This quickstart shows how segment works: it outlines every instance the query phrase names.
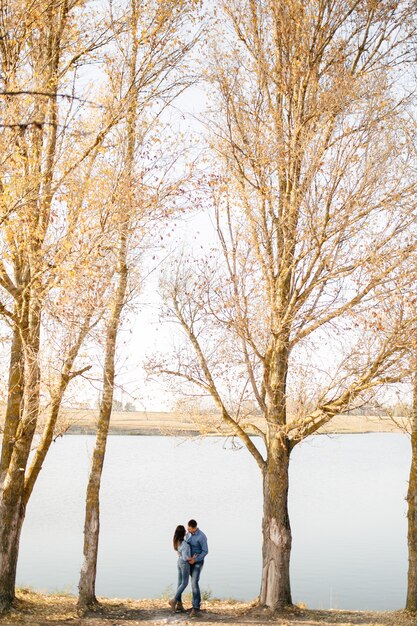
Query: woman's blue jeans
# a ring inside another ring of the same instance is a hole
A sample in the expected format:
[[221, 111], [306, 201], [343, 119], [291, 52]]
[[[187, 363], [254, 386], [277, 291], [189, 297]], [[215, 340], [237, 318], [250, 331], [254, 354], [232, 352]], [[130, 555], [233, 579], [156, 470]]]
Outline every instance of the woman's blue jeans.
[[178, 603], [182, 601], [182, 594], [187, 586], [189, 581], [190, 571], [190, 564], [179, 557], [178, 562], [178, 584], [177, 589], [175, 595], [175, 599]]

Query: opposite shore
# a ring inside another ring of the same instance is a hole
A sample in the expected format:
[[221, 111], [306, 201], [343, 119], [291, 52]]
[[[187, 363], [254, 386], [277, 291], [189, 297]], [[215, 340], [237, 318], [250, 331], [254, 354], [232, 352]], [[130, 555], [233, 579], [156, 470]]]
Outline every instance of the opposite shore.
[[[196, 437], [201, 436], [233, 436], [232, 432], [222, 421], [219, 415], [212, 413], [199, 413], [138, 411], [132, 412], [114, 410], [112, 414], [109, 433], [113, 435], [160, 436]], [[393, 418], [387, 415], [368, 415], [344, 414], [337, 415], [328, 423], [319, 429], [316, 434], [357, 434], [381, 432], [389, 433], [402, 432], [409, 432], [410, 418], [402, 417]], [[74, 435], [95, 435], [98, 418], [98, 409], [76, 409], [64, 408], [61, 412], [55, 432], [57, 436], [65, 434]], [[256, 429], [266, 431], [264, 419], [259, 416], [248, 415], [241, 421], [245, 423], [245, 430], [256, 437]], [[0, 404], [0, 435], [4, 424], [5, 406]], [[41, 419], [38, 425], [38, 432], [42, 432], [43, 424]]]
[[[193, 436], [229, 436], [233, 433], [226, 428], [217, 414], [188, 414], [176, 412], [123, 412], [113, 411], [110, 427], [110, 434], [117, 435], [129, 435], [150, 436], [161, 435], [186, 437]], [[406, 418], [392, 418], [388, 416], [362, 415], [344, 415], [335, 415], [331, 421], [319, 430], [317, 434], [336, 434], [386, 432], [406, 432], [408, 422]], [[98, 415], [98, 411], [87, 409], [67, 409], [62, 411], [60, 430], [68, 434], [95, 434]], [[256, 435], [254, 426], [264, 431], [264, 425], [260, 416], [248, 416], [244, 421], [248, 424], [246, 429]]]

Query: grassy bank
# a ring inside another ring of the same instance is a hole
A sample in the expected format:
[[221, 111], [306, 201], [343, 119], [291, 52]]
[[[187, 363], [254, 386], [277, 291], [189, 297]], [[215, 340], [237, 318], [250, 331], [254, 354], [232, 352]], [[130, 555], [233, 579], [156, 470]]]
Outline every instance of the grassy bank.
[[[157, 435], [178, 436], [221, 435], [226, 436], [231, 434], [217, 415], [203, 414], [184, 414], [172, 412], [121, 412], [113, 411], [110, 428], [111, 434], [130, 435]], [[406, 425], [405, 420], [401, 419], [396, 423], [387, 416], [353, 415], [339, 415], [334, 417], [332, 421], [318, 431], [322, 434], [328, 434], [384, 432], [401, 432], [401, 427]], [[62, 411], [61, 422], [61, 430], [71, 434], [95, 434], [98, 412], [93, 410], [67, 410]], [[261, 429], [265, 426], [260, 417], [251, 417], [250, 421]]]
[[[160, 435], [185, 437], [196, 436], [227, 436], [231, 434], [218, 415], [205, 413], [155, 412], [138, 411], [132, 412], [113, 411], [110, 427], [110, 433], [117, 435], [128, 435], [151, 436]], [[403, 432], [408, 423], [406, 418], [399, 418], [394, 421], [388, 416], [358, 415], [336, 415], [332, 420], [318, 431], [319, 434], [337, 434], [383, 432]], [[63, 409], [60, 416], [57, 431], [61, 433], [72, 434], [95, 434], [98, 417], [98, 410], [88, 409]], [[266, 429], [262, 418], [258, 416], [248, 416], [247, 420], [259, 428]], [[0, 434], [4, 421], [5, 407], [0, 404]], [[39, 431], [41, 432], [43, 426], [40, 422]]]
[[355, 625], [366, 626], [417, 626], [417, 617], [403, 611], [387, 612], [320, 610], [311, 610], [296, 607], [273, 616], [269, 611], [257, 607], [255, 603], [247, 603], [232, 601], [210, 600], [203, 605], [201, 616], [191, 619], [187, 613], [175, 614], [169, 608], [166, 600], [134, 600], [100, 599], [101, 605], [98, 611], [81, 617], [77, 611], [75, 596], [58, 594], [54, 595], [39, 594], [28, 590], [19, 590], [13, 610], [7, 615], [0, 617], [0, 624], [8, 625], [19, 624], [23, 626], [69, 625], [78, 626], [126, 626], [136, 624], [159, 626], [163, 624], [192, 624], [209, 623], [213, 626], [217, 626], [221, 624], [261, 626], [267, 624], [279, 626], [351, 626]]

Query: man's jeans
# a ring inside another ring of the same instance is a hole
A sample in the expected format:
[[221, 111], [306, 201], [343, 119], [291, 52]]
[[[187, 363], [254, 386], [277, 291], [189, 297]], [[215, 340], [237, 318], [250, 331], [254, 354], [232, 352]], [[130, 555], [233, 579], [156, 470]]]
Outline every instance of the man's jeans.
[[199, 611], [201, 602], [201, 597], [199, 585], [199, 580], [202, 568], [203, 568], [203, 562], [198, 562], [190, 566], [191, 583], [192, 587], [192, 607]]
[[190, 573], [190, 564], [179, 557], [178, 562], [178, 584], [177, 589], [175, 595], [175, 599], [178, 603], [182, 601], [182, 593], [188, 585]]

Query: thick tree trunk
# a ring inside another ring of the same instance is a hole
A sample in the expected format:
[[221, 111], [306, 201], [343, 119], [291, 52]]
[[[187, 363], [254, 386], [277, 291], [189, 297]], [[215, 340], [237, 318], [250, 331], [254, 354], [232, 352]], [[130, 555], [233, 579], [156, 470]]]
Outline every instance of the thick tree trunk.
[[412, 426], [411, 441], [412, 457], [407, 498], [408, 504], [408, 552], [409, 558], [408, 581], [406, 609], [410, 611], [417, 612], [417, 374], [415, 372], [413, 386], [413, 407]]
[[14, 497], [18, 488], [22, 489], [23, 484], [21, 476], [14, 474], [19, 484], [13, 484], [13, 474], [8, 474], [15, 443], [15, 436], [21, 417], [21, 409], [23, 397], [23, 349], [19, 329], [15, 327], [14, 330], [11, 350], [8, 389], [8, 397], [3, 438], [0, 475], [0, 614], [7, 611], [10, 607], [15, 595], [15, 583], [20, 533], [24, 517], [24, 511], [19, 497]]
[[264, 503], [262, 528], [263, 532], [263, 556], [262, 579], [260, 595], [261, 604], [276, 609], [281, 609], [292, 604], [290, 584], [290, 557], [292, 538], [288, 510], [288, 478], [290, 451], [289, 442], [283, 438], [276, 437], [269, 446], [268, 459], [263, 476], [263, 491]]
[[24, 470], [30, 450], [30, 437], [23, 437], [16, 443], [5, 479], [0, 492], [0, 613], [6, 612], [10, 607], [15, 595], [15, 584], [20, 535], [25, 515], [26, 507], [23, 496], [24, 488]]
[[[21, 190], [22, 196], [28, 198], [25, 208], [25, 232], [21, 237], [16, 233], [17, 252], [13, 254], [15, 287], [11, 279], [6, 287], [15, 299], [15, 324], [11, 354], [9, 380], [9, 390], [0, 468], [0, 611], [5, 613], [9, 609], [15, 594], [15, 581], [21, 529], [24, 521], [27, 502], [35, 480], [25, 491], [25, 474], [39, 414], [40, 380], [39, 359], [41, 314], [46, 286], [43, 281], [44, 253], [42, 246], [47, 234], [52, 198], [52, 186], [56, 148], [58, 115], [56, 98], [35, 98], [33, 116], [41, 123], [29, 133], [21, 135], [18, 144], [24, 146], [22, 153], [30, 152], [30, 158], [25, 159], [24, 171], [28, 187]], [[27, 57], [33, 61], [34, 86], [45, 92], [57, 94], [59, 75], [59, 63], [69, 3], [65, 0], [57, 4], [53, 2], [45, 9], [42, 29], [39, 33], [39, 44], [34, 56], [30, 50]]]
[[[14, 593], [20, 534], [25, 515], [26, 505], [24, 494], [25, 473], [38, 418], [39, 410], [40, 374], [38, 359], [40, 331], [40, 306], [36, 300], [31, 308], [28, 318], [28, 325], [23, 332], [25, 339], [19, 346], [23, 348], [22, 352], [24, 364], [23, 373], [20, 369], [21, 363], [17, 366], [24, 381], [22, 401], [23, 413], [20, 409], [20, 419], [14, 431], [13, 443], [7, 469], [2, 473], [3, 479], [0, 485], [0, 609], [2, 613], [8, 610], [14, 597]], [[17, 385], [20, 390], [21, 380]]]
[[[9, 611], [15, 595], [15, 585], [20, 535], [25, 515], [25, 507], [20, 496], [9, 498], [7, 492], [0, 502], [0, 614]], [[9, 490], [14, 488], [10, 486]]]

